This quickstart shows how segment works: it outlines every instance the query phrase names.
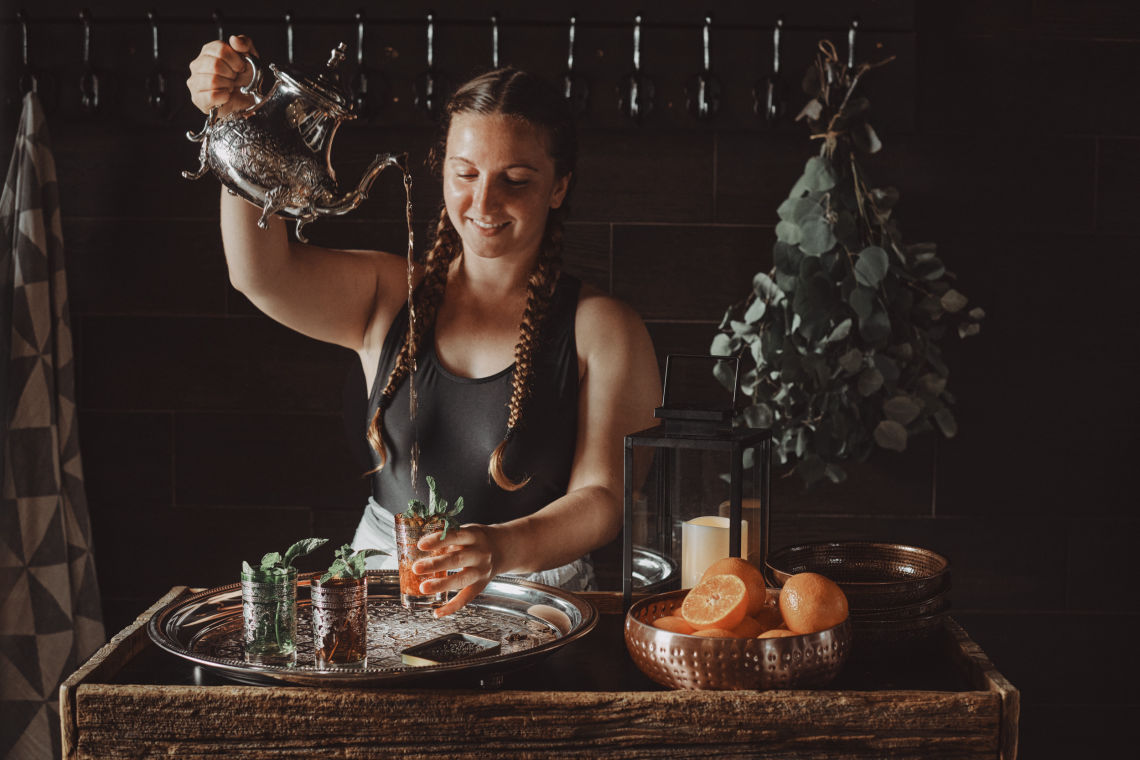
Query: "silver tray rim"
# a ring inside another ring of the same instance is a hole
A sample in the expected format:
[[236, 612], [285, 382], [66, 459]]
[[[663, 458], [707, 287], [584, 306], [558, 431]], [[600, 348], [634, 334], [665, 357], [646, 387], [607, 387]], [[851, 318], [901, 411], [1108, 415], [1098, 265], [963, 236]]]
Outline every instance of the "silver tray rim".
[[[448, 673], [479, 674], [506, 672], [543, 657], [589, 633], [597, 624], [598, 612], [592, 604], [569, 591], [525, 580], [498, 576], [469, 605], [503, 608], [495, 604], [495, 597], [517, 599], [521, 595], [529, 605], [546, 604], [564, 611], [568, 608], [577, 612], [577, 620], [571, 617], [571, 629], [553, 640], [525, 650], [499, 655], [470, 658], [433, 666], [355, 667], [304, 669], [283, 665], [256, 664], [191, 651], [180, 643], [177, 617], [213, 600], [242, 593], [240, 582], [207, 589], [174, 601], [155, 612], [147, 622], [147, 632], [152, 641], [164, 651], [233, 680], [248, 684], [326, 686], [401, 685]], [[367, 574], [369, 582], [369, 599], [398, 599], [398, 572], [391, 570], [369, 570]], [[297, 585], [307, 587], [318, 572], [299, 574]], [[389, 588], [396, 593], [372, 593], [373, 585]], [[236, 614], [241, 615], [240, 603]]]

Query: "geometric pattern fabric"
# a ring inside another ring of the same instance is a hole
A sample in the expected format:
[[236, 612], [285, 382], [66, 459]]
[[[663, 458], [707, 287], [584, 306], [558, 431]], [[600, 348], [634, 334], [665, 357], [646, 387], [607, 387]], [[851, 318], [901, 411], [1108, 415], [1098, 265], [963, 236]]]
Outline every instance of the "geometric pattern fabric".
[[4, 459], [0, 477], [0, 759], [18, 760], [60, 757], [58, 686], [105, 641], [78, 442], [73, 356], [56, 173], [42, 110], [34, 91], [24, 97], [18, 134], [0, 201], [0, 441]]

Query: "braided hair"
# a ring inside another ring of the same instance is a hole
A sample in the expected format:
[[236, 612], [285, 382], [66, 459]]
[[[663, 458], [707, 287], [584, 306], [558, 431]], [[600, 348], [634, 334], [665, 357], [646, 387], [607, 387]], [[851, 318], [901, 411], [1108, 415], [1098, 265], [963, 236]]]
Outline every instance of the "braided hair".
[[[450, 122], [456, 114], [503, 115], [520, 119], [544, 130], [557, 178], [570, 177], [566, 198], [573, 187], [577, 142], [572, 113], [557, 89], [537, 76], [509, 67], [487, 72], [467, 82], [454, 93], [445, 106], [439, 138], [429, 154], [429, 164], [437, 175], [441, 174]], [[564, 220], [568, 208], [564, 197], [563, 203], [549, 211], [537, 261], [528, 279], [527, 300], [515, 349], [507, 423], [503, 438], [490, 455], [487, 476], [504, 490], [515, 491], [528, 484], [529, 476], [513, 481], [505, 472], [503, 462], [506, 449], [521, 426], [534, 375], [534, 360], [560, 271]], [[424, 334], [433, 326], [445, 290], [450, 266], [462, 252], [462, 242], [444, 207], [440, 213], [433, 244], [426, 257], [424, 276], [413, 293], [406, 336], [381, 395], [367, 433], [368, 441], [378, 454], [381, 470], [388, 460], [382, 433], [383, 415], [403, 380], [413, 374]], [[413, 419], [416, 405], [414, 390], [410, 395]]]

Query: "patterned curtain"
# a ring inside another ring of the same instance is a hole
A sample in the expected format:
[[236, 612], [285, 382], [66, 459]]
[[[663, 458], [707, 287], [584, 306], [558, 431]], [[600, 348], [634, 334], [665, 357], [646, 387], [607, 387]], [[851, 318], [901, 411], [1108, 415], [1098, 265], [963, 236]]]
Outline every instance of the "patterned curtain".
[[104, 634], [83, 482], [76, 421], [74, 372], [57, 180], [42, 109], [33, 91], [25, 96], [17, 137], [0, 204], [0, 407], [4, 412], [0, 435], [4, 459], [0, 487], [0, 757], [17, 760], [60, 756], [58, 685], [104, 642]]

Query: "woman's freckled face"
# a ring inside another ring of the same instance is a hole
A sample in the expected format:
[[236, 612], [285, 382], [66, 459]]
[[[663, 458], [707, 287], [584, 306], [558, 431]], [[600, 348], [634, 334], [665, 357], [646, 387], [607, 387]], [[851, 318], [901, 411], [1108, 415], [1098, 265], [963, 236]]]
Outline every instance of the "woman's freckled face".
[[449, 218], [462, 239], [465, 253], [492, 258], [510, 254], [529, 254], [537, 251], [541, 242], [549, 210], [562, 204], [569, 177], [556, 178], [554, 162], [548, 152], [546, 137], [542, 129], [523, 120], [507, 116], [461, 113], [454, 116], [448, 133], [443, 171], [443, 192]]

